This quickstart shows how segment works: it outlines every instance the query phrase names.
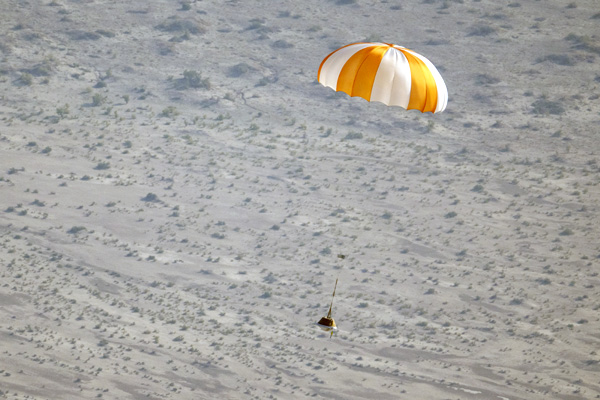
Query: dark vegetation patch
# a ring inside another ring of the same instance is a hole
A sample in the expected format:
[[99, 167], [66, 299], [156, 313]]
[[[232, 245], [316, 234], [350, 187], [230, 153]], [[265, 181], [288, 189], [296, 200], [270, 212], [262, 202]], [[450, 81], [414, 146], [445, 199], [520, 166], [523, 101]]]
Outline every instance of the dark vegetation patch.
[[600, 40], [597, 38], [584, 35], [569, 34], [565, 39], [573, 44], [574, 48], [594, 53], [600, 55]]
[[52, 67], [50, 63], [51, 62], [43, 62], [35, 65], [31, 68], [23, 69], [21, 71], [29, 74], [36, 77], [45, 76], [50, 76], [50, 75], [52, 71]]
[[496, 77], [486, 74], [478, 74], [476, 77], [475, 81], [477, 85], [488, 85], [495, 84], [500, 82], [500, 79]]
[[568, 55], [564, 54], [552, 54], [541, 57], [536, 60], [538, 63], [548, 61], [555, 64], [563, 66], [571, 66], [575, 64], [574, 60]]
[[206, 32], [206, 28], [203, 23], [197, 20], [193, 19], [182, 19], [175, 16], [171, 16], [167, 20], [156, 26], [156, 30], [157, 29], [164, 32], [175, 33], [187, 33], [195, 35], [199, 35]]
[[175, 81], [175, 85], [176, 89], [182, 90], [189, 89], [211, 89], [211, 84], [209, 78], [203, 78], [201, 74], [197, 71], [191, 70], [185, 70], [183, 73], [183, 77]]
[[277, 49], [285, 49], [290, 48], [295, 46], [291, 43], [284, 40], [276, 40], [271, 46]]
[[239, 77], [253, 70], [254, 69], [247, 64], [245, 63], [239, 63], [229, 68], [228, 72], [228, 76], [231, 77]]
[[565, 109], [562, 104], [558, 101], [549, 100], [546, 96], [542, 96], [532, 104], [533, 109], [532, 110], [533, 114], [544, 115], [559, 115], [564, 113]]
[[92, 32], [79, 30], [75, 30], [67, 32], [67, 34], [70, 38], [70, 39], [79, 41], [86, 40], [99, 40], [102, 36], [102, 35], [96, 32]]
[[488, 25], [480, 25], [478, 26], [472, 27], [467, 36], [488, 36], [496, 32], [495, 28], [492, 27]]

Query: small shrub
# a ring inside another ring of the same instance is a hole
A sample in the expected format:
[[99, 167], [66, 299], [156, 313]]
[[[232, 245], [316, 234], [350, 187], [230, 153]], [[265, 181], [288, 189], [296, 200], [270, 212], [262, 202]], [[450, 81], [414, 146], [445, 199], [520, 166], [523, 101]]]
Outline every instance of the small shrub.
[[351, 140], [361, 139], [363, 138], [363, 134], [359, 132], [349, 132], [343, 139], [344, 141]]
[[206, 28], [197, 21], [193, 19], [181, 19], [177, 17], [171, 17], [162, 23], [156, 26], [156, 30], [157, 29], [164, 32], [174, 33], [183, 33], [188, 32], [194, 35], [198, 35], [202, 34], [206, 32]]
[[110, 163], [108, 162], [102, 161], [104, 162], [100, 162], [93, 168], [96, 170], [105, 170], [110, 168]]
[[252, 69], [248, 64], [244, 63], [239, 63], [229, 68], [228, 75], [228, 76], [233, 77], [239, 77], [243, 75], [252, 70]]
[[12, 52], [12, 48], [10, 44], [4, 41], [0, 41], [0, 53], [7, 55], [11, 53]]
[[37, 77], [46, 76], [50, 76], [52, 69], [50, 62], [46, 61], [36, 65], [31, 68], [25, 70], [25, 72]]
[[543, 96], [537, 100], [531, 105], [533, 106], [532, 113], [540, 115], [557, 115], [564, 114], [565, 110], [561, 103], [557, 101], [552, 101]]
[[65, 105], [56, 109], [56, 113], [60, 118], [64, 118], [70, 112], [68, 103], [67, 105], [66, 103]]
[[67, 233], [72, 234], [76, 234], [82, 231], [86, 230], [86, 228], [82, 226], [72, 226], [67, 232]]
[[152, 193], [148, 193], [146, 196], [141, 199], [142, 201], [149, 202], [158, 202], [159, 200], [158, 196], [156, 194]]
[[551, 54], [543, 57], [538, 58], [537, 61], [538, 63], [546, 61], [548, 61], [555, 64], [563, 66], [571, 66], [576, 64], [570, 56], [566, 54]]
[[482, 25], [474, 27], [469, 31], [468, 36], [488, 36], [491, 34], [495, 33], [496, 30], [492, 27], [488, 25]]
[[456, 217], [457, 215], [457, 213], [453, 211], [451, 211], [444, 215], [444, 218], [448, 218], [447, 219]]
[[189, 40], [191, 40], [191, 34], [187, 31], [184, 32], [184, 33], [178, 36], [176, 36], [170, 39], [169, 42], [181, 43], [182, 42]]
[[116, 36], [113, 32], [102, 29], [98, 29], [100, 30], [96, 30], [96, 33], [104, 37], [111, 38], [112, 38]]
[[573, 235], [574, 232], [570, 229], [568, 228], [566, 228], [560, 232], [559, 235], [562, 236], [568, 236]]
[[272, 30], [271, 28], [267, 27], [263, 24], [266, 22], [262, 19], [252, 19], [249, 26], [244, 29], [249, 30], [255, 30], [262, 34], [271, 32]]
[[28, 86], [32, 85], [33, 81], [33, 77], [31, 74], [27, 73], [22, 73], [19, 79], [20, 83], [24, 85]]
[[162, 111], [160, 114], [161, 117], [165, 117], [172, 118], [178, 115], [179, 113], [175, 107], [173, 106], [169, 106], [162, 110]]
[[574, 47], [577, 49], [588, 51], [593, 53], [600, 54], [600, 46], [598, 43], [597, 39], [587, 36], [582, 36], [574, 34], [569, 34], [565, 39], [573, 43]]
[[442, 45], [446, 45], [450, 43], [448, 40], [442, 39], [429, 39], [426, 43], [427, 45], [436, 46]]
[[477, 74], [475, 82], [479, 85], [488, 85], [495, 84], [500, 82], [500, 79], [497, 78], [487, 74]]
[[97, 40], [103, 37], [99, 34], [95, 32], [89, 32], [78, 30], [72, 30], [74, 31], [70, 31], [66, 34], [73, 40], [81, 41], [84, 40]]
[[95, 107], [100, 106], [105, 103], [106, 99], [107, 98], [99, 93], [97, 93], [92, 96], [92, 105]]
[[177, 88], [182, 90], [187, 89], [193, 88], [195, 89], [199, 88], [206, 89], [210, 89], [211, 85], [208, 78], [203, 78], [199, 72], [192, 70], [185, 70], [183, 73], [183, 78], [179, 79], [177, 83]]
[[294, 47], [294, 45], [284, 40], [276, 40], [271, 46], [277, 49], [285, 49], [289, 48]]
[[265, 86], [273, 82], [272, 79], [271, 79], [267, 77], [262, 77], [256, 84], [255, 86], [258, 87]]
[[484, 189], [484, 188], [481, 184], [477, 184], [470, 190], [473, 192], [479, 193], [483, 191]]

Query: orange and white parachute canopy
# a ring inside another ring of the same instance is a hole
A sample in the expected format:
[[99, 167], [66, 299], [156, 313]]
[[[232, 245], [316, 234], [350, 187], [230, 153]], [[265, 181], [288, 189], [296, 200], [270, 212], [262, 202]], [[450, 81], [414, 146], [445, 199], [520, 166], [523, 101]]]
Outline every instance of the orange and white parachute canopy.
[[368, 101], [378, 101], [388, 105], [400, 106], [408, 110], [413, 109], [433, 113], [442, 112], [446, 107], [448, 99], [448, 94], [446, 86], [440, 74], [434, 65], [425, 57], [401, 46], [384, 43], [355, 43], [340, 48], [328, 55], [321, 63], [318, 73], [318, 81], [325, 86], [352, 96], [362, 97]]

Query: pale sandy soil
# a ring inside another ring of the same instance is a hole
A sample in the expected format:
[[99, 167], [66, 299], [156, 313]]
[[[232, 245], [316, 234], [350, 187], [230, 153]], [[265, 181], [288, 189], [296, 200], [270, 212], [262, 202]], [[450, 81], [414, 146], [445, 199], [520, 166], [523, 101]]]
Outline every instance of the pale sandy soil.
[[[591, 399], [600, 397], [600, 300], [599, 254], [600, 6], [596, 0], [482, 1], [194, 1], [187, 7], [176, 1], [4, 0], [0, 10], [0, 398], [15, 399], [298, 399]], [[346, 97], [315, 83], [320, 60], [339, 45], [367, 39], [393, 42], [419, 51], [439, 66], [451, 93], [447, 111], [436, 116]], [[333, 313], [341, 332], [331, 340], [313, 325], [327, 310], [334, 281], [340, 279]], [[185, 70], [201, 73], [206, 87], [183, 89]]]

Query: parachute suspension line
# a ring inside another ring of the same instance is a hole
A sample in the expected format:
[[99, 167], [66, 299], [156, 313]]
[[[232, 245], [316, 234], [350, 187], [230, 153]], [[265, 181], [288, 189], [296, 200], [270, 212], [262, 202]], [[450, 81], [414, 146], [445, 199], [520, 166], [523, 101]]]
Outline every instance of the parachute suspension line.
[[[331, 318], [332, 308], [336, 290], [339, 277], [337, 279], [336, 277], [336, 282], [334, 288], [333, 295], [332, 293], [332, 298], [327, 318]], [[330, 339], [331, 339], [333, 334], [333, 330], [331, 330], [330, 333]]]
[[[336, 282], [334, 288], [333, 295], [332, 293], [332, 298], [329, 310], [327, 316], [327, 318], [331, 318], [332, 308], [333, 302], [335, 295], [336, 290], [338, 281], [339, 279], [339, 274], [337, 279], [336, 277]], [[337, 257], [338, 259], [343, 260], [347, 257], [343, 254], [338, 254]]]
[[329, 319], [331, 318], [332, 308], [334, 298], [337, 285], [339, 277], [338, 279], [337, 277], [336, 282], [334, 288], [334, 289], [330, 306], [327, 316], [328, 320]]

